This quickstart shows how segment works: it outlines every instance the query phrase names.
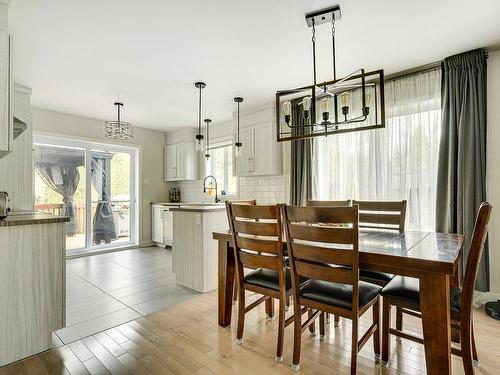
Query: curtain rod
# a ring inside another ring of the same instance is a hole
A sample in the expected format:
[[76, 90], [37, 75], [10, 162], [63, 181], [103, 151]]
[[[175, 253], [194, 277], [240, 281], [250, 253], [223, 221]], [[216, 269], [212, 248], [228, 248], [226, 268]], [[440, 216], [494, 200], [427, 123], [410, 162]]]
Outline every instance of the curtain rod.
[[[437, 61], [435, 62], [416, 67], [412, 68], [385, 76], [383, 80], [388, 81], [400, 78], [411, 75], [416, 74], [435, 69], [440, 68], [441, 66], [442, 61]], [[489, 55], [488, 51], [485, 51], [486, 57], [488, 60]]]

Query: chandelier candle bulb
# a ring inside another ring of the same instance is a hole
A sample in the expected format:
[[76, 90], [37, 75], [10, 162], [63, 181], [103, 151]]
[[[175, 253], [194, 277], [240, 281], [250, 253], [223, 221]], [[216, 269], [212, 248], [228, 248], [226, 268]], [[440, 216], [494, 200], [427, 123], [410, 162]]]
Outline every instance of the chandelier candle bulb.
[[325, 122], [328, 121], [329, 117], [330, 105], [330, 98], [328, 97], [326, 97], [322, 99], [320, 103], [323, 119]]
[[366, 93], [364, 99], [365, 97], [365, 106], [363, 110], [363, 114], [364, 116], [368, 116], [369, 114], [369, 110], [370, 110], [369, 106], [371, 99], [371, 95], [370, 93]]
[[285, 117], [285, 121], [288, 125], [290, 123], [291, 109], [291, 108], [292, 105], [290, 101], [287, 101], [283, 103], [283, 112]]
[[311, 97], [309, 96], [305, 96], [307, 97], [304, 97], [301, 103], [303, 105], [304, 117], [306, 119], [310, 118], [309, 117], [310, 110], [311, 104]]

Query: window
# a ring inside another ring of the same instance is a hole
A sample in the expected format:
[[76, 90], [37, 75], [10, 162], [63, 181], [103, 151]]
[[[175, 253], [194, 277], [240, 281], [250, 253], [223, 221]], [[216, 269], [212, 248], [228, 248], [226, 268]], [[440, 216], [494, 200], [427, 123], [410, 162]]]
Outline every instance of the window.
[[386, 112], [386, 128], [376, 130], [341, 134], [323, 138], [316, 138], [314, 142], [313, 173], [313, 193], [316, 199], [400, 200], [404, 199], [408, 200], [407, 213], [407, 228], [417, 230], [435, 230], [435, 214], [438, 152], [441, 129], [440, 90], [440, 70], [433, 70], [386, 82], [385, 88]]
[[218, 195], [237, 195], [237, 178], [233, 174], [233, 148], [232, 144], [226, 144], [228, 143], [211, 148], [210, 149], [210, 158], [206, 163], [206, 167], [207, 175], [212, 175], [217, 179], [218, 187]]

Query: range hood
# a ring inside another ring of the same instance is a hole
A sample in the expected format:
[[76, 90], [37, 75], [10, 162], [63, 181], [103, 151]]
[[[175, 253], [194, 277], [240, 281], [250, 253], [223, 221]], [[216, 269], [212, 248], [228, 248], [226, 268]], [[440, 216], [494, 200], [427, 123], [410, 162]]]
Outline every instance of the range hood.
[[14, 116], [13, 119], [13, 139], [15, 139], [24, 132], [27, 128], [27, 124], [25, 123], [21, 120]]

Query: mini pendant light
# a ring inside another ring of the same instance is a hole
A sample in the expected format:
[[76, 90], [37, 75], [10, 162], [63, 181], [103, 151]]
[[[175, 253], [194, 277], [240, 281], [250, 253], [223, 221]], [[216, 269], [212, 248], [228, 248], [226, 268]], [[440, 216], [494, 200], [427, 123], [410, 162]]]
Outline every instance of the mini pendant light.
[[208, 161], [210, 157], [209, 148], [209, 124], [210, 124], [212, 120], [210, 119], [205, 119], [204, 121], [206, 124], [206, 152], [205, 156]]
[[104, 125], [104, 136], [109, 139], [126, 140], [132, 139], [134, 137], [134, 133], [133, 128], [131, 124], [127, 122], [121, 121], [121, 109], [124, 103], [116, 102], [114, 104], [117, 108], [117, 121], [106, 121]]
[[202, 107], [202, 91], [206, 86], [207, 85], [203, 82], [196, 82], [195, 85], [196, 88], [199, 89], [199, 120], [198, 134], [196, 136], [196, 150], [199, 151], [203, 151], [204, 145], [204, 137], [201, 133], [201, 129]]
[[244, 101], [242, 97], [235, 97], [234, 100], [237, 104], [237, 139], [234, 145], [235, 147], [235, 156], [240, 158], [241, 154], [241, 150], [242, 144], [240, 141], [240, 103]]

